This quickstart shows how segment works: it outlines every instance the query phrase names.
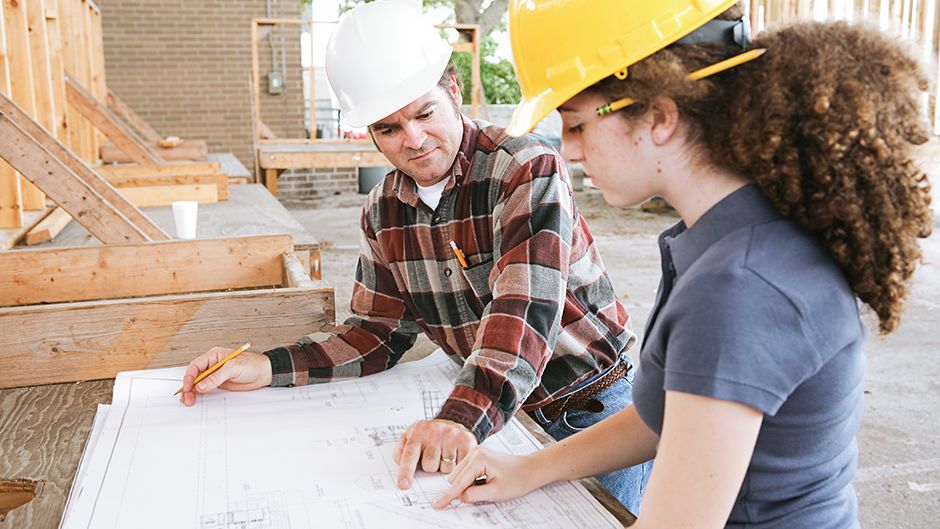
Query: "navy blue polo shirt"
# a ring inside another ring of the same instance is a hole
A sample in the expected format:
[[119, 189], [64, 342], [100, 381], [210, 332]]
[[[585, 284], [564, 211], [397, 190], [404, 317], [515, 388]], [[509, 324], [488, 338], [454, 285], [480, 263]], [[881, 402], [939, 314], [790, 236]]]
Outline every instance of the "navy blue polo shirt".
[[687, 230], [682, 222], [660, 235], [663, 277], [652, 314], [649, 319], [633, 392], [636, 409], [644, 422], [656, 433], [661, 433], [666, 389], [742, 403], [763, 412], [764, 418], [748, 469], [726, 527], [755, 529], [784, 528], [858, 528], [856, 499], [851, 483], [857, 464], [856, 434], [862, 414], [864, 328], [860, 320], [856, 299], [844, 276], [825, 249], [814, 238], [775, 211], [756, 185], [747, 185], [724, 198]]

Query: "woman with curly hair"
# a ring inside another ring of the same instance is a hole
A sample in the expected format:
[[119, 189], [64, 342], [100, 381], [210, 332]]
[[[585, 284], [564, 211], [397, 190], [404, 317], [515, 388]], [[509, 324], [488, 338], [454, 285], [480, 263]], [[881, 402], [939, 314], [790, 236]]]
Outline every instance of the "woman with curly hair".
[[911, 158], [912, 146], [926, 142], [918, 100], [927, 83], [917, 64], [897, 43], [870, 29], [839, 23], [803, 22], [764, 33], [752, 44], [736, 3], [725, 0], [574, 0], [569, 2], [514, 0], [510, 8], [510, 31], [524, 97], [508, 130], [521, 134], [556, 107], [564, 119], [563, 156], [582, 165], [612, 206], [630, 206], [660, 195], [675, 207], [683, 220], [660, 236], [663, 276], [641, 350], [632, 406], [542, 451], [521, 458], [477, 449], [450, 474], [452, 486], [436, 504], [504, 500], [558, 480], [576, 479], [638, 464], [656, 458], [636, 528], [858, 528], [856, 499], [851, 483], [858, 462], [856, 436], [862, 413], [865, 329], [858, 300], [875, 314], [882, 335], [897, 329], [912, 273], [921, 256], [917, 240], [931, 233], [929, 182]]

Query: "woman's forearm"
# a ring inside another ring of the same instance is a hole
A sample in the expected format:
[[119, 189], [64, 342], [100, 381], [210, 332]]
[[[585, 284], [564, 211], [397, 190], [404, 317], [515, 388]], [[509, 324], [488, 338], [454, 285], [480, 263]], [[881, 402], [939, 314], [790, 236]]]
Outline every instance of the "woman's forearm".
[[655, 457], [658, 437], [645, 425], [632, 405], [602, 421], [533, 455], [534, 469], [538, 474], [539, 486], [557, 481], [581, 479], [636, 465], [647, 461]]

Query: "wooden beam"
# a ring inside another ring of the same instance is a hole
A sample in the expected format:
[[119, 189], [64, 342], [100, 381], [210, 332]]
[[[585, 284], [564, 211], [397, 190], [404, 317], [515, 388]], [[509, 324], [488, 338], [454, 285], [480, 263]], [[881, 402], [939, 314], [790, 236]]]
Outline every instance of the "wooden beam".
[[[7, 49], [11, 52], [8, 56], [10, 83], [9, 95], [15, 101], [31, 116], [36, 116], [36, 95], [29, 31], [29, 22], [25, 3], [13, 2], [4, 2], [3, 23], [6, 28]], [[29, 182], [21, 179], [22, 206], [26, 210], [40, 210], [45, 208], [45, 197], [36, 187]]]
[[201, 187], [210, 186], [216, 186], [216, 201], [229, 200], [229, 176], [222, 174], [207, 174], [205, 175], [158, 176], [107, 176], [106, 179], [114, 186], [120, 189], [127, 188], [134, 188], [160, 186], [170, 186], [197, 185]]
[[310, 287], [314, 286], [314, 282], [310, 278], [308, 270], [310, 266], [305, 266], [293, 251], [282, 254], [283, 276], [283, 285], [290, 288], [306, 287]]
[[214, 203], [219, 201], [217, 185], [187, 184], [179, 185], [164, 185], [120, 188], [120, 192], [132, 203], [138, 207], [148, 207], [169, 206], [175, 201], [196, 201], [200, 203]]
[[102, 104], [91, 94], [71, 78], [66, 78], [66, 89], [68, 102], [90, 121], [134, 161], [138, 163], [161, 163], [165, 161], [135, 133], [123, 124], [106, 106]]
[[180, 163], [122, 165], [106, 165], [96, 166], [95, 170], [110, 181], [113, 177], [164, 177], [198, 175], [223, 174], [221, 162], [182, 162]]
[[0, 308], [0, 328], [17, 330], [6, 334], [0, 344], [0, 388], [109, 378], [121, 371], [185, 365], [197, 354], [219, 345], [235, 345], [250, 340], [259, 351], [283, 345], [309, 333], [329, 330], [335, 317], [333, 289], [298, 288], [181, 295]]
[[64, 229], [73, 218], [61, 208], [53, 208], [51, 213], [30, 229], [26, 235], [25, 242], [28, 245], [33, 245], [45, 242], [50, 241]]
[[[121, 195], [116, 190], [61, 143], [47, 133], [14, 103], [6, 97], [0, 96], [0, 115], [5, 115], [35, 143], [38, 149], [30, 149], [30, 153], [43, 159], [51, 157], [57, 162], [65, 166], [67, 179], [78, 178], [84, 185], [92, 190], [107, 203], [99, 204], [97, 200], [85, 204], [88, 207], [98, 206], [117, 211], [117, 217], [109, 217], [124, 225], [130, 223], [133, 231], [143, 233], [144, 239], [133, 237], [126, 240], [120, 239], [110, 242], [132, 242], [140, 240], [168, 240], [169, 236]], [[52, 197], [62, 207], [60, 200], [71, 199], [69, 194]], [[74, 218], [78, 218], [75, 212], [65, 208]], [[57, 182], [53, 180], [50, 184], [57, 186]], [[33, 162], [40, 163], [38, 158]], [[47, 188], [46, 193], [52, 195]], [[124, 233], [129, 230], [119, 230]], [[39, 177], [44, 178], [40, 173]]]
[[[203, 140], [184, 140], [180, 144], [173, 147], [163, 147], [156, 143], [146, 145], [164, 161], [206, 161], [208, 153], [207, 143]], [[100, 149], [101, 161], [107, 164], [114, 163], [123, 163], [136, 162], [132, 158], [112, 142], [105, 142]]]
[[42, 188], [53, 200], [101, 241], [105, 243], [134, 242], [148, 239], [135, 225], [117, 211], [99, 194], [88, 186], [57, 158], [44, 149], [30, 136], [12, 121], [7, 114], [0, 114], [0, 137], [5, 138], [0, 144], [0, 156], [35, 184]]
[[128, 105], [122, 100], [112, 91], [108, 88], [107, 95], [107, 105], [128, 124], [132, 126], [146, 141], [153, 143], [162, 139], [162, 136], [154, 129]]
[[26, 249], [0, 253], [0, 306], [8, 306], [186, 293], [243, 288], [282, 286], [282, 256], [293, 250], [292, 236], [284, 234], [181, 241], [167, 241], [54, 249]]

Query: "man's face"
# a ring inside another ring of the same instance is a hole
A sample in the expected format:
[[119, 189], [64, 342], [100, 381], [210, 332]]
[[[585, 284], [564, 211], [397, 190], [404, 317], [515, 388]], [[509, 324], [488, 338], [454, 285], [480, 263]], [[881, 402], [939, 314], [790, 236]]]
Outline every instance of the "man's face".
[[463, 127], [458, 111], [461, 100], [460, 91], [455, 81], [452, 77], [447, 89], [437, 85], [424, 95], [396, 112], [373, 124], [369, 128], [376, 146], [396, 168], [413, 178], [420, 186], [430, 186], [440, 181], [448, 175], [456, 157], [462, 139]]

